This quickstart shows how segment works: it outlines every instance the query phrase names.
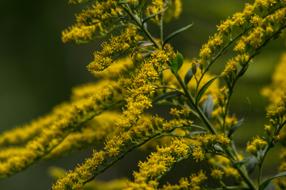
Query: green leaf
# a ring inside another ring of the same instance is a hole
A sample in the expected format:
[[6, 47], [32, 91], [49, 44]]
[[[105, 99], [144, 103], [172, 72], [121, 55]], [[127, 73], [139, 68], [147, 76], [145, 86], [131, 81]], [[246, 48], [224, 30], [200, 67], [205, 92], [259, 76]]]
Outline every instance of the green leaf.
[[215, 77], [213, 78], [206, 83], [200, 90], [197, 95], [196, 100], [196, 104], [198, 104], [200, 100], [208, 88], [217, 78], [218, 77]]
[[250, 174], [254, 172], [255, 168], [259, 161], [258, 160], [255, 156], [251, 156], [246, 159], [245, 160], [247, 172]]
[[272, 182], [264, 189], [267, 190], [275, 190], [275, 187], [273, 183]]
[[213, 147], [216, 151], [221, 152], [225, 152], [223, 148], [218, 144], [215, 144]]
[[208, 118], [212, 118], [211, 117], [213, 111], [214, 105], [213, 99], [211, 95], [209, 95], [207, 99], [204, 103], [202, 109], [203, 107], [203, 111]]
[[236, 162], [232, 165], [236, 168], [241, 167], [243, 165], [245, 165], [248, 173], [251, 174], [254, 170], [256, 166], [258, 163], [258, 161], [256, 157], [251, 155], [252, 156], [249, 156], [245, 158], [242, 160]]
[[240, 119], [235, 125], [231, 126], [231, 127], [228, 133], [228, 137], [230, 138], [234, 133], [234, 131], [235, 133], [237, 129], [241, 127], [244, 121], [244, 119]]
[[192, 68], [190, 69], [189, 69], [185, 76], [184, 81], [185, 84], [187, 85], [194, 75]]
[[[197, 68], [201, 66], [201, 65], [196, 64], [192, 64], [192, 70], [193, 74], [196, 74], [197, 70]], [[202, 70], [202, 69], [201, 68], [201, 70]]]
[[172, 98], [177, 97], [183, 95], [182, 92], [178, 91], [174, 91], [170, 92], [167, 92], [156, 97], [153, 101], [153, 103], [159, 102], [159, 101]]
[[250, 64], [245, 64], [247, 65], [244, 65], [238, 74], [238, 77], [242, 77], [248, 69], [249, 65]]
[[184, 58], [182, 54], [181, 53], [177, 53], [176, 58], [170, 62], [170, 66], [173, 73], [177, 73], [183, 64]]
[[259, 186], [259, 190], [265, 190], [272, 180], [277, 178], [284, 177], [286, 176], [286, 171], [284, 172], [278, 173], [278, 174], [271, 177], [267, 179]]
[[179, 34], [187, 30], [193, 26], [193, 24], [190, 24], [172, 33], [168, 36], [166, 38], [164, 41], [163, 46], [166, 44], [172, 39]]

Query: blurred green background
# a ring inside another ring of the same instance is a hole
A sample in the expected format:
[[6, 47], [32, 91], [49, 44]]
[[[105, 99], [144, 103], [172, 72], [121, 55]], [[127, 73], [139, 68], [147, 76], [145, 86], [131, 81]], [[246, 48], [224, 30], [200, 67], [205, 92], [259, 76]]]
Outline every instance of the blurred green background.
[[[73, 22], [75, 12], [81, 10], [79, 6], [69, 6], [67, 0], [61, 1], [55, 0], [45, 1], [25, 0], [0, 0], [0, 7], [0, 119], [1, 123], [0, 132], [27, 122], [36, 117], [48, 112], [55, 105], [69, 98], [70, 91], [73, 86], [93, 80], [92, 76], [87, 72], [85, 67], [92, 58], [92, 52], [99, 45], [95, 43], [79, 46], [72, 44], [63, 44], [60, 39], [61, 31]], [[271, 43], [254, 61], [247, 74], [240, 82], [237, 88], [237, 92], [232, 103], [232, 109], [239, 118], [243, 117], [247, 120], [236, 136], [242, 147], [245, 141], [257, 133], [261, 133], [263, 127], [266, 101], [260, 95], [260, 89], [269, 84], [274, 67], [283, 51], [284, 42], [278, 40]], [[177, 38], [173, 42], [178, 50], [182, 51], [186, 58], [196, 56], [200, 47], [215, 30], [219, 21], [242, 9], [247, 0], [184, 0], [184, 12], [181, 18], [169, 25], [166, 31], [170, 32], [189, 23], [194, 23], [194, 27]], [[89, 151], [75, 153], [60, 159], [40, 162], [25, 171], [5, 180], [0, 181], [0, 190], [22, 190], [27, 189], [31, 190], [48, 189], [52, 181], [47, 172], [47, 168], [52, 165], [61, 166], [72, 168], [77, 163], [83, 160], [84, 156], [89, 155]], [[122, 176], [131, 176], [131, 169], [136, 169], [137, 158], [143, 159], [146, 153], [135, 152], [123, 159], [117, 166], [100, 176], [101, 179], [109, 179]], [[269, 173], [274, 171], [278, 160], [279, 151], [274, 151], [266, 168]], [[188, 167], [184, 167], [185, 172], [189, 171]]]

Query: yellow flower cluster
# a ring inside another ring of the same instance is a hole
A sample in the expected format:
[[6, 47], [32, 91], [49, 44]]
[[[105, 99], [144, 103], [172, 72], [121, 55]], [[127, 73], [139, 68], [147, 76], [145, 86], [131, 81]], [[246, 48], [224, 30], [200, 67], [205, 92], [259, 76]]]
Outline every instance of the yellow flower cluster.
[[154, 18], [156, 18], [156, 21], [159, 21], [160, 16], [159, 16], [160, 14], [164, 14], [164, 20], [169, 21], [174, 18], [178, 18], [180, 15], [182, 11], [182, 1], [180, 0], [172, 0], [168, 1], [164, 0], [154, 0], [152, 1], [151, 1], [150, 5], [147, 6], [146, 11], [147, 12], [146, 15], [150, 16], [154, 15], [158, 15]]
[[192, 146], [192, 154], [191, 152], [192, 158], [196, 161], [201, 161], [205, 159], [206, 159], [207, 153], [211, 153], [216, 151], [214, 145], [217, 144], [218, 146], [222, 146], [224, 147], [230, 144], [230, 139], [224, 135], [222, 134], [215, 135], [209, 134], [205, 134], [203, 135], [198, 135], [189, 140], [191, 141], [190, 145]]
[[[237, 76], [242, 72], [248, 63], [257, 52], [259, 50], [264, 46], [266, 42], [273, 38], [276, 35], [284, 28], [285, 28], [286, 8], [282, 8], [269, 15], [264, 18], [256, 18], [259, 16], [255, 16], [257, 22], [251, 30], [241, 37], [234, 48], [237, 53], [235, 57], [229, 60], [226, 65], [225, 69], [222, 74], [228, 81], [234, 81]], [[238, 68], [240, 66], [244, 68], [238, 72]]]
[[269, 117], [281, 116], [285, 115], [285, 107], [286, 87], [286, 73], [284, 68], [286, 67], [286, 54], [284, 54], [281, 59], [280, 63], [279, 64], [276, 68], [272, 79], [272, 83], [270, 87], [263, 89], [263, 95], [267, 97], [270, 102], [270, 104], [268, 108], [268, 113]]
[[[0, 163], [0, 176], [3, 177], [11, 175], [15, 173], [24, 169], [38, 160], [46, 156], [57, 146], [64, 140], [67, 135], [76, 130], [81, 128], [81, 125], [85, 122], [91, 119], [96, 115], [100, 114], [104, 110], [109, 108], [111, 103], [118, 98], [120, 98], [117, 93], [118, 84], [114, 83], [106, 86], [101, 86], [97, 89], [101, 92], [87, 99], [81, 99], [70, 103], [65, 105], [60, 109], [55, 112], [59, 116], [48, 125], [48, 126], [41, 130], [39, 134], [34, 138], [26, 143], [23, 147], [23, 151], [21, 151], [15, 156], [7, 158], [5, 161]], [[11, 136], [15, 135], [12, 132]]]
[[179, 180], [179, 184], [177, 185], [170, 185], [170, 184], [163, 186], [162, 190], [178, 190], [187, 189], [196, 190], [200, 190], [204, 189], [203, 184], [203, 182], [207, 180], [207, 178], [206, 174], [202, 171], [198, 172], [200, 173], [194, 174], [188, 178], [183, 178]]
[[94, 58], [93, 62], [88, 65], [88, 67], [89, 71], [94, 72], [102, 71], [111, 65], [116, 57], [121, 56], [125, 54], [127, 54], [136, 46], [139, 41], [143, 39], [141, 35], [139, 35], [137, 30], [134, 26], [130, 25], [132, 26], [127, 27], [120, 35], [111, 37], [112, 38], [108, 41], [110, 42], [105, 42], [102, 44], [102, 48], [100, 51], [96, 51], [94, 54]]
[[224, 178], [222, 177], [228, 177], [239, 178], [240, 176], [236, 168], [234, 168], [230, 160], [230, 159], [227, 158], [223, 156], [217, 155], [208, 159], [209, 163], [214, 167], [211, 172], [211, 176], [215, 179], [219, 179], [220, 180]]
[[101, 81], [94, 83], [90, 83], [77, 86], [72, 89], [71, 99], [72, 101], [76, 101], [82, 99], [87, 99], [91, 97], [95, 94], [99, 92], [100, 92], [101, 88], [110, 84], [114, 84], [114, 81], [108, 80], [101, 80]]
[[53, 119], [52, 118], [55, 114], [52, 113], [52, 114], [44, 116], [35, 120], [28, 124], [23, 126], [18, 127], [9, 131], [5, 132], [0, 135], [0, 146], [15, 145], [21, 144], [26, 142], [27, 141], [32, 138], [39, 133], [41, 129], [50, 124]]
[[[120, 114], [115, 112], [108, 112], [101, 113], [101, 115], [97, 116], [90, 121], [83, 128], [78, 131], [70, 133], [63, 141], [48, 154], [45, 158], [53, 158], [58, 156], [62, 156], [64, 154], [77, 149], [82, 149], [90, 145], [98, 144], [100, 142], [110, 133], [114, 130], [113, 128], [117, 119], [120, 118]], [[20, 146], [14, 146], [10, 147], [4, 148], [0, 151], [0, 160], [4, 161], [10, 157], [19, 155], [25, 152], [25, 148]]]
[[[216, 59], [216, 56], [220, 54], [229, 43], [231, 43], [250, 29], [257, 23], [253, 21], [257, 18], [262, 18], [266, 16], [272, 12], [280, 7], [285, 6], [285, 0], [268, 0], [260, 1], [262, 0], [257, 0], [252, 4], [247, 4], [242, 12], [235, 13], [232, 17], [226, 20], [219, 25], [218, 26], [218, 32], [210, 38], [208, 42], [202, 46], [199, 55], [199, 63], [203, 64], [208, 64]], [[237, 49], [243, 48], [244, 44], [239, 43], [236, 48]], [[267, 31], [272, 31], [268, 27]], [[260, 15], [260, 17], [257, 16]]]
[[[119, 126], [123, 126], [128, 128], [131, 127], [134, 122], [139, 118], [143, 111], [148, 109], [152, 107], [152, 97], [156, 90], [160, 84], [159, 75], [160, 70], [164, 67], [166, 67], [166, 65], [173, 53], [168, 52], [163, 50], [159, 50], [153, 52], [150, 58], [143, 62], [139, 68], [135, 72], [131, 81], [128, 85], [128, 89], [125, 93], [125, 97], [126, 104], [121, 121], [119, 122]], [[126, 80], [125, 83], [129, 83]]]
[[117, 120], [121, 117], [121, 114], [114, 112], [107, 111], [97, 116], [87, 123], [85, 127], [79, 131], [69, 134], [57, 147], [52, 150], [48, 156], [49, 157], [53, 158], [57, 156], [63, 155], [65, 153], [78, 149], [82, 149], [90, 145], [94, 145], [99, 143], [103, 141], [105, 137], [109, 134], [114, 130], [115, 122]]
[[171, 144], [165, 147], [161, 147], [157, 149], [157, 152], [153, 152], [149, 157], [146, 162], [139, 162], [139, 171], [134, 173], [134, 182], [129, 183], [126, 189], [130, 190], [145, 189], [157, 189], [159, 184], [158, 179], [168, 171], [175, 163], [180, 161], [180, 160], [188, 158], [191, 149], [189, 144], [186, 140], [174, 139]]
[[[67, 103], [62, 103], [54, 108], [51, 112], [51, 113], [41, 117], [35, 120], [30, 123], [23, 126], [20, 126], [16, 128], [3, 133], [0, 136], [0, 146], [4, 146], [19, 145], [23, 144], [34, 137], [47, 127], [52, 124], [64, 114], [67, 109], [69, 109], [69, 104]], [[99, 84], [94, 84], [92, 88], [93, 91], [90, 93], [93, 93], [98, 90], [107, 85], [107, 83], [97, 83]], [[78, 87], [76, 91], [81, 94], [84, 93], [84, 89], [87, 87]], [[72, 97], [72, 100], [79, 100], [86, 97], [80, 97], [78, 93], [76, 98]]]
[[170, 1], [171, 6], [170, 6], [173, 10], [173, 14], [174, 18], [178, 18], [181, 14], [182, 10], [182, 1], [180, 0], [174, 0]]
[[[135, 66], [132, 59], [128, 58], [122, 58], [124, 59], [119, 59], [113, 62], [114, 63], [102, 71], [98, 72], [93, 72], [95, 77], [97, 78], [106, 79], [116, 79], [125, 74], [127, 74], [131, 73], [134, 69]], [[102, 80], [105, 81], [107, 80]]]
[[157, 117], [152, 118], [148, 117], [141, 117], [131, 129], [127, 131], [118, 129], [120, 130], [116, 134], [111, 136], [106, 140], [104, 149], [98, 152], [94, 152], [94, 154], [81, 165], [80, 165], [73, 170], [68, 173], [62, 178], [57, 181], [53, 186], [53, 190], [78, 189], [83, 187], [83, 185], [92, 179], [99, 173], [103, 171], [115, 162], [117, 161], [128, 152], [134, 149], [142, 144], [159, 135], [163, 133], [167, 133], [179, 127], [183, 127], [189, 123], [184, 120], [180, 122], [176, 121], [177, 126], [174, 126], [174, 121], [165, 121], [164, 119]]
[[113, 19], [117, 17], [121, 14], [122, 10], [118, 4], [118, 2], [113, 0], [108, 0], [104, 1], [96, 1], [85, 10], [84, 10], [76, 16], [76, 23], [68, 29], [64, 30], [62, 34], [62, 38], [63, 42], [67, 42], [73, 40], [77, 42], [83, 42], [92, 40], [95, 36], [95, 32], [101, 33], [105, 33], [109, 30], [109, 26], [116, 21]]
[[[286, 54], [284, 53], [281, 58], [280, 63], [276, 67], [274, 73], [272, 77], [272, 84], [269, 86], [263, 89], [262, 94], [268, 99], [269, 103], [267, 110], [267, 115], [270, 120], [270, 124], [265, 125], [265, 131], [273, 140], [269, 146], [271, 146], [277, 142], [281, 142], [282, 146], [280, 152], [281, 162], [279, 168], [279, 172], [285, 172], [286, 168], [286, 148], [285, 150], [286, 142], [286, 130], [285, 128], [286, 122], [286, 74], [285, 70], [286, 64]], [[282, 190], [286, 188], [285, 177], [283, 177], [275, 180], [276, 189], [280, 189]]]
[[262, 150], [268, 145], [267, 141], [263, 139], [260, 137], [256, 137], [254, 138], [249, 142], [248, 143], [246, 149], [246, 151], [252, 154], [256, 155], [258, 152], [258, 151]]
[[[121, 190], [125, 188], [127, 183], [127, 179], [116, 179], [118, 180], [114, 180], [106, 182], [97, 180], [92, 181], [85, 185], [86, 186], [82, 189], [85, 190]], [[64, 169], [56, 167], [53, 167], [49, 168], [49, 170], [50, 175], [55, 179], [59, 179], [58, 178], [64, 177], [64, 176], [66, 172]]]

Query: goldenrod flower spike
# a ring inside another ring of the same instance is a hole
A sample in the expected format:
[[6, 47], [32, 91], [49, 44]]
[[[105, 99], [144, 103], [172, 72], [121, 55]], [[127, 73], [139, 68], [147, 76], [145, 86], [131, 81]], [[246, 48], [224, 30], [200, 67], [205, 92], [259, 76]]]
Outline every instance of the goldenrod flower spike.
[[82, 99], [86, 99], [91, 97], [100, 90], [102, 86], [105, 86], [109, 84], [107, 83], [111, 83], [114, 81], [106, 80], [100, 80], [99, 82], [95, 83], [90, 83], [81, 85], [73, 88], [72, 90], [71, 99], [72, 101], [76, 101]]
[[279, 63], [276, 67], [274, 73], [272, 77], [272, 84], [268, 87], [263, 89], [262, 94], [267, 97], [269, 102], [270, 102], [270, 105], [279, 103], [285, 95], [286, 89], [286, 69], [285, 71], [286, 65], [286, 53], [284, 53], [281, 57], [281, 59]]
[[72, 102], [69, 106], [64, 109], [65, 113], [52, 124], [40, 133], [37, 137], [30, 141], [25, 145], [25, 150], [16, 156], [11, 157], [4, 162], [0, 164], [0, 176], [3, 177], [9, 176], [20, 171], [21, 171], [48, 154], [59, 144], [63, 141], [68, 134], [80, 128], [83, 123], [91, 119], [96, 115], [100, 114], [103, 110], [109, 108], [111, 103], [116, 99], [117, 94], [116, 88], [118, 88], [117, 83], [116, 83], [103, 87], [99, 93], [94, 95], [94, 96], [87, 99], [82, 99], [76, 102]]
[[[242, 12], [235, 13], [234, 15], [217, 26], [218, 32], [211, 37], [207, 43], [203, 45], [200, 51], [199, 55], [199, 59], [198, 61], [200, 64], [207, 65], [207, 68], [213, 64], [230, 45], [234, 42], [242, 35], [246, 33], [249, 29], [253, 28], [256, 24], [255, 20], [256, 20], [257, 16], [263, 18], [269, 14], [278, 9], [285, 6], [286, 4], [285, 0], [257, 0], [252, 4], [247, 4]], [[242, 43], [236, 49], [243, 48]]]
[[87, 42], [93, 39], [97, 32], [99, 36], [101, 33], [107, 33], [109, 29], [109, 26], [112, 26], [110, 23], [114, 23], [114, 18], [119, 17], [122, 11], [122, 9], [118, 5], [118, 1], [110, 0], [105, 1], [96, 1], [91, 5], [76, 16], [76, 22], [74, 25], [63, 31], [62, 38], [63, 42], [73, 41], [78, 42]]
[[[265, 44], [272, 39], [282, 31], [286, 26], [285, 22], [286, 20], [286, 7], [284, 7], [267, 16], [264, 18], [258, 19], [259, 21], [254, 28], [241, 37], [234, 49], [238, 53], [234, 57], [228, 61], [224, 70], [222, 73], [222, 76], [225, 77], [227, 83], [230, 89], [236, 83], [238, 78], [242, 76], [246, 70], [250, 61]], [[243, 48], [239, 47], [242, 46]], [[241, 69], [238, 68], [241, 67]]]
[[[119, 115], [107, 112], [100, 115], [95, 119], [89, 122], [88, 126], [84, 128], [77, 132], [70, 133], [63, 141], [45, 157], [45, 159], [50, 158], [61, 156], [73, 150], [86, 148], [87, 146], [96, 144], [103, 140], [107, 134], [113, 130], [112, 128], [114, 125], [114, 119], [118, 119]], [[25, 146], [7, 146], [9, 147], [2, 148], [0, 152], [0, 160], [3, 162], [13, 157], [21, 155], [27, 152]], [[105, 120], [99, 121], [98, 118], [105, 118]]]
[[[121, 76], [126, 75], [130, 75], [130, 73], [132, 73], [135, 68], [135, 66], [134, 62], [130, 57], [126, 57], [126, 58], [119, 59], [113, 62], [114, 63], [102, 71], [96, 72], [97, 71], [93, 71], [93, 73], [96, 78], [107, 79], [113, 79], [115, 80], [120, 78]], [[107, 80], [102, 80], [105, 81]]]
[[[215, 155], [217, 156], [210, 156], [210, 159], [209, 157], [208, 161], [213, 168], [212, 171], [211, 176], [212, 178], [221, 180], [222, 179], [225, 177], [230, 177], [236, 179], [240, 179], [240, 175], [236, 168], [233, 166], [231, 161], [229, 158], [219, 155]], [[238, 158], [241, 160], [242, 160], [242, 158]]]
[[[65, 114], [66, 110], [68, 110], [70, 106], [68, 103], [62, 103], [54, 108], [50, 113], [35, 120], [30, 123], [16, 128], [5, 132], [1, 134], [0, 135], [0, 146], [22, 145], [33, 138], [37, 135], [43, 130], [51, 125]], [[114, 82], [107, 80], [102, 80], [101, 82], [92, 84], [88, 84], [77, 87], [73, 89], [72, 98], [71, 96], [71, 101], [76, 101], [94, 96], [94, 94], [100, 91], [106, 86]], [[121, 97], [117, 97], [118, 99]]]
[[[84, 190], [121, 190], [125, 188], [127, 188], [126, 187], [128, 180], [123, 178], [124, 179], [119, 179], [108, 181], [106, 181], [94, 180], [86, 184], [83, 189]], [[49, 173], [54, 179], [58, 179], [64, 177], [66, 172], [64, 169], [57, 167], [50, 167], [49, 169]]]
[[[265, 125], [265, 131], [267, 135], [272, 139], [267, 146], [271, 148], [277, 143], [281, 143], [282, 147], [280, 151], [281, 162], [278, 169], [281, 173], [286, 171], [286, 148], [285, 150], [286, 142], [286, 77], [285, 73], [286, 61], [286, 54], [283, 54], [279, 63], [276, 67], [273, 76], [271, 85], [266, 88], [264, 88], [262, 92], [264, 96], [268, 97], [269, 104], [267, 108], [267, 116], [269, 119], [269, 124]], [[286, 188], [285, 177], [275, 180], [276, 188], [282, 190]]]
[[131, 129], [125, 132], [124, 131], [118, 134], [107, 139], [104, 150], [94, 153], [91, 158], [87, 159], [83, 164], [78, 166], [74, 170], [69, 172], [66, 176], [58, 180], [53, 186], [53, 190], [77, 189], [83, 187], [83, 185], [91, 180], [97, 175], [124, 156], [130, 151], [136, 148], [145, 143], [151, 139], [162, 134], [171, 132], [176, 128], [181, 127], [185, 127], [190, 125], [189, 121], [181, 120], [183, 121], [173, 121], [167, 122], [162, 119], [157, 117], [153, 118], [146, 117], [142, 117], [137, 121]]
[[157, 90], [158, 86], [160, 86], [160, 80], [159, 75], [163, 68], [167, 63], [170, 59], [174, 52], [168, 52], [163, 50], [159, 50], [153, 52], [150, 59], [145, 60], [135, 72], [132, 77], [129, 83], [125, 81], [127, 90], [126, 89], [125, 96], [126, 105], [125, 107], [122, 118], [117, 125], [124, 127], [125, 129], [129, 129], [139, 118], [142, 113], [146, 110], [152, 107], [152, 98], [154, 94]]
[[135, 26], [129, 25], [120, 35], [111, 37], [109, 41], [102, 44], [102, 49], [99, 51], [94, 52], [94, 58], [93, 62], [88, 65], [88, 67], [89, 71], [94, 72], [102, 71], [110, 66], [119, 55], [128, 55], [137, 45], [139, 41], [143, 39], [143, 37], [142, 36], [138, 34], [138, 31]]
[[190, 146], [188, 141], [178, 139], [174, 139], [168, 146], [158, 148], [157, 151], [151, 154], [146, 162], [139, 162], [139, 171], [134, 173], [134, 182], [129, 183], [126, 189], [130, 190], [145, 189], [157, 189], [159, 184], [158, 179], [163, 175], [168, 172], [173, 165], [181, 160], [188, 158], [191, 150]]
[[60, 118], [61, 118], [64, 113], [69, 109], [69, 104], [67, 103], [62, 103], [54, 108], [51, 113], [41, 117], [33, 121], [29, 124], [7, 131], [0, 135], [0, 146], [22, 145], [28, 141], [34, 138], [42, 131], [51, 125], [55, 122]]
[[[119, 119], [121, 116], [121, 114], [114, 112], [107, 111], [97, 116], [90, 121], [85, 125], [88, 125], [81, 130], [77, 132], [74, 132], [70, 134], [54, 149], [53, 149], [47, 157], [49, 158], [53, 158], [57, 156], [61, 156], [66, 153], [73, 151], [77, 149], [82, 149], [87, 147], [90, 145], [96, 145], [101, 143], [105, 138], [107, 136], [114, 131], [115, 121]], [[1, 156], [1, 151], [0, 154]]]
[[29, 140], [36, 136], [41, 130], [47, 126], [52, 123], [54, 115], [52, 113], [51, 115], [47, 115], [37, 119], [33, 121], [29, 124], [21, 126], [11, 130], [5, 132], [1, 134], [0, 135], [0, 146], [14, 145], [18, 145], [24, 143]]
[[[153, 152], [149, 157], [146, 162], [139, 162], [139, 171], [134, 173], [134, 182], [130, 182], [127, 189], [157, 189], [158, 187], [160, 178], [170, 170], [174, 164], [184, 159], [191, 157], [198, 161], [203, 160], [207, 154], [211, 152], [211, 145], [216, 142], [222, 146], [227, 146], [230, 142], [228, 138], [223, 135], [198, 135], [191, 139], [187, 138], [171, 140], [171, 143], [166, 146], [157, 149], [157, 152]], [[200, 183], [195, 184], [194, 179], [198, 179], [193, 176], [195, 178], [192, 178], [193, 183], [188, 185], [190, 187], [194, 187], [200, 185]]]
[[248, 142], [246, 149], [247, 151], [248, 152], [255, 155], [259, 152], [257, 151], [263, 150], [267, 145], [268, 144], [266, 140], [265, 140], [260, 137], [256, 137], [251, 140], [253, 141]]

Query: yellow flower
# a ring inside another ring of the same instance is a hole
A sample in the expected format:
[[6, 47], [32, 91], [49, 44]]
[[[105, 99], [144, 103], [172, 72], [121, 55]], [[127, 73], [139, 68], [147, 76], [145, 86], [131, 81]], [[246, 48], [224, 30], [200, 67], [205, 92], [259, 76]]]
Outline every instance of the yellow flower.
[[113, 36], [109, 41], [102, 44], [102, 48], [100, 51], [96, 51], [94, 54], [94, 58], [93, 62], [88, 65], [88, 67], [89, 71], [93, 72], [97, 72], [102, 71], [110, 66], [114, 61], [116, 56], [120, 54], [127, 54], [137, 45], [138, 41], [142, 40], [142, 38], [138, 33], [137, 29], [133, 26], [132, 25], [128, 27], [118, 36]]
[[[80, 99], [71, 103], [67, 104], [60, 109], [55, 112], [60, 115], [57, 118], [40, 132], [35, 138], [30, 141], [24, 146], [24, 150], [15, 156], [9, 158], [4, 162], [0, 162], [0, 177], [8, 176], [13, 174], [24, 169], [38, 160], [46, 156], [52, 150], [58, 145], [72, 132], [81, 128], [83, 123], [91, 119], [96, 115], [100, 114], [104, 110], [110, 107], [110, 102], [113, 102], [116, 98], [116, 88], [118, 88], [117, 83], [105, 85], [100, 88], [100, 93], [96, 94], [89, 98], [85, 99]], [[111, 98], [114, 97], [115, 99]]]
[[141, 188], [146, 187], [153, 188], [157, 188], [158, 184], [157, 180], [165, 173], [177, 162], [183, 159], [187, 158], [190, 152], [190, 148], [187, 142], [182, 140], [176, 139], [174, 139], [169, 146], [157, 148], [157, 152], [152, 153], [149, 157], [146, 162], [140, 162], [139, 165], [139, 171], [134, 173], [134, 178], [135, 178], [134, 182], [129, 183], [127, 189], [129, 190]]
[[259, 150], [263, 150], [267, 145], [268, 144], [267, 141], [266, 141], [260, 137], [255, 137], [252, 141], [248, 142], [246, 149], [247, 151], [248, 152], [252, 154], [256, 155]]
[[211, 172], [211, 176], [216, 179], [222, 179], [222, 178], [224, 174], [224, 172], [222, 170], [218, 169], [213, 169]]
[[[103, 33], [107, 33], [112, 22], [114, 22], [114, 17], [118, 17], [122, 13], [122, 9], [118, 5], [118, 1], [109, 0], [104, 1], [96, 1], [91, 5], [76, 16], [76, 22], [74, 25], [63, 31], [62, 38], [63, 42], [67, 42], [73, 40], [76, 42], [84, 42], [92, 40], [94, 38], [96, 31], [98, 34]], [[71, 0], [72, 3], [77, 2], [82, 2], [82, 0]]]
[[[82, 164], [77, 166], [74, 170], [69, 172], [67, 175], [60, 179], [54, 184], [53, 189], [54, 190], [76, 189], [81, 188], [88, 181], [107, 167], [112, 164], [127, 153], [135, 148], [139, 145], [149, 140], [162, 133], [171, 131], [178, 126], [173, 126], [173, 128], [169, 128], [172, 121], [168, 122], [158, 117], [151, 118], [149, 117], [140, 117], [130, 130], [126, 130], [123, 128], [119, 128], [118, 131], [107, 139], [105, 143], [105, 148], [101, 151], [92, 153], [94, 154]], [[164, 153], [168, 150], [171, 152], [176, 152], [178, 155], [178, 157], [182, 157], [186, 156], [188, 152], [187, 145], [180, 141], [175, 141], [174, 147], [169, 147], [166, 149], [162, 149]]]

